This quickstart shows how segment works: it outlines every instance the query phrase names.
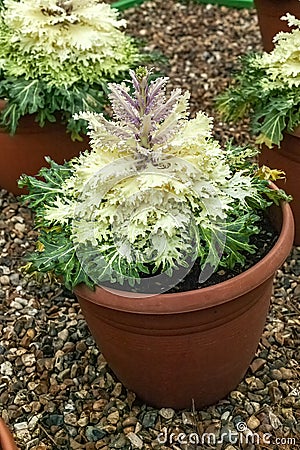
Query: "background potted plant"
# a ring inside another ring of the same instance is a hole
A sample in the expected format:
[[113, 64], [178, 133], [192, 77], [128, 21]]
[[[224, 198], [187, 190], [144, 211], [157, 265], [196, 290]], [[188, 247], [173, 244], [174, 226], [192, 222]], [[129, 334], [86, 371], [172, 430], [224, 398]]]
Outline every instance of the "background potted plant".
[[280, 18], [288, 12], [300, 18], [300, 5], [299, 0], [254, 0], [257, 11], [258, 21], [261, 33], [264, 50], [268, 52], [274, 48], [274, 44], [273, 39], [276, 34], [281, 31], [285, 32], [290, 31], [286, 21], [284, 21]]
[[3, 450], [18, 450], [18, 449], [11, 433], [7, 426], [1, 417], [0, 418], [0, 449]]
[[269, 53], [247, 55], [241, 59], [241, 68], [234, 76], [234, 80], [231, 86], [217, 98], [217, 106], [225, 120], [236, 120], [249, 116], [253, 132], [257, 135], [256, 142], [262, 146], [259, 158], [260, 163], [275, 167], [280, 167], [286, 174], [286, 179], [278, 180], [278, 185], [286, 190], [294, 198], [291, 205], [295, 218], [296, 225], [295, 244], [300, 244], [300, 192], [299, 187], [300, 165], [300, 142], [299, 138], [300, 110], [299, 86], [300, 82], [299, 50], [300, 40], [300, 21], [288, 13], [285, 18], [289, 25], [295, 28], [289, 32], [278, 34], [275, 38], [275, 49]]
[[[271, 294], [274, 272], [283, 263], [291, 248], [293, 237], [293, 217], [287, 202], [274, 206], [287, 197], [283, 191], [271, 187], [262, 174], [275, 175], [271, 170], [258, 170], [256, 165], [248, 161], [255, 150], [248, 149], [243, 153], [231, 146], [225, 152], [211, 136], [211, 120], [202, 112], [189, 121], [187, 111], [189, 94], [175, 89], [166, 100], [166, 78], [159, 78], [150, 83], [148, 70], [141, 68], [131, 74], [132, 93], [126, 85], [110, 84], [110, 98], [114, 112], [114, 121], [109, 122], [101, 114], [81, 113], [76, 117], [88, 120], [92, 149], [62, 166], [50, 161], [50, 167], [39, 172], [45, 181], [24, 175], [19, 184], [27, 187], [30, 193], [23, 198], [35, 212], [40, 234], [36, 252], [29, 257], [29, 271], [50, 272], [62, 278], [68, 288], [74, 289], [90, 329], [108, 362], [122, 382], [148, 403], [157, 406], [189, 407], [193, 397], [197, 407], [217, 401], [235, 387], [243, 376], [255, 352], [264, 324]], [[274, 209], [270, 216], [280, 235], [275, 237], [266, 212], [272, 203]]]
[[16, 181], [22, 173], [36, 173], [43, 163], [45, 155], [49, 155], [61, 163], [87, 148], [87, 140], [81, 142], [86, 130], [84, 120], [74, 121], [73, 114], [79, 111], [102, 111], [106, 104], [107, 82], [121, 80], [130, 67], [134, 67], [143, 58], [132, 38], [128, 37], [121, 29], [126, 26], [126, 20], [118, 18], [118, 11], [105, 3], [100, 3], [96, 0], [87, 1], [71, 0], [5, 0], [1, 9], [0, 30], [0, 84], [1, 112], [0, 116], [1, 134], [0, 156], [2, 162], [0, 172], [0, 187], [19, 194]]

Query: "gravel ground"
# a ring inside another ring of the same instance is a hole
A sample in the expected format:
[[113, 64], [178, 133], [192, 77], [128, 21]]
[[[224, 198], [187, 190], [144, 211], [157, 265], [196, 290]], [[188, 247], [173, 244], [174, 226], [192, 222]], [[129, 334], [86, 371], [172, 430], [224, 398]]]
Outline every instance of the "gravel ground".
[[169, 0], [163, 1], [147, 1], [138, 8], [132, 8], [123, 12], [128, 22], [127, 33], [147, 42], [146, 48], [152, 51], [161, 51], [168, 59], [168, 65], [159, 67], [170, 78], [169, 87], [189, 90], [191, 95], [191, 117], [200, 110], [204, 110], [207, 114], [215, 118], [214, 127], [215, 136], [223, 142], [229, 139], [234, 139], [234, 143], [245, 144], [252, 141], [249, 135], [247, 121], [241, 122], [238, 127], [222, 123], [214, 108], [214, 97], [228, 85], [230, 76], [237, 63], [237, 58], [245, 53], [262, 50], [261, 41], [255, 9], [231, 9], [214, 5], [196, 4], [192, 1], [180, 2]]
[[[141, 403], [116, 380], [96, 346], [88, 330], [76, 299], [60, 285], [46, 278], [39, 280], [24, 277], [20, 271], [23, 256], [34, 244], [35, 234], [30, 213], [10, 194], [0, 190], [0, 414], [11, 427], [22, 450], [69, 449], [123, 449], [192, 450], [206, 448], [234, 450], [239, 449], [300, 449], [299, 317], [300, 307], [300, 248], [294, 248], [288, 260], [277, 273], [269, 316], [256, 356], [244, 379], [234, 391], [217, 404], [199, 411], [175, 411], [171, 409], [156, 410]], [[206, 5], [182, 4], [167, 0], [148, 1], [141, 7], [126, 11], [129, 32], [147, 40], [149, 48], [163, 51], [169, 58], [169, 66], [164, 67], [173, 86], [191, 90], [192, 115], [201, 108], [214, 116], [213, 97], [225, 86], [237, 56], [247, 51], [261, 48], [255, 11], [236, 10]], [[240, 144], [249, 141], [246, 122], [234, 127], [223, 124], [216, 116], [215, 133], [223, 142], [231, 136]], [[176, 441], [159, 444], [157, 436], [166, 430], [166, 435], [185, 433], [186, 444]], [[196, 446], [195, 436], [201, 437], [204, 433], [212, 433], [216, 441]], [[237, 443], [229, 440], [230, 432], [235, 433], [237, 428], [241, 434]], [[226, 437], [221, 444], [218, 440], [223, 433]], [[247, 440], [246, 436], [253, 433], [254, 437]]]

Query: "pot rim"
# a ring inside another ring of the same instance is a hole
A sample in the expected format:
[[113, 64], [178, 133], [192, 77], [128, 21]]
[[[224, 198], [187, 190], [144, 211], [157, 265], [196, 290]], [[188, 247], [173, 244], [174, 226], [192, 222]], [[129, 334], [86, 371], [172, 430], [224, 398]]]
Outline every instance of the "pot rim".
[[[229, 302], [240, 296], [245, 294], [259, 286], [269, 279], [283, 263], [287, 257], [293, 245], [294, 231], [294, 221], [291, 209], [287, 202], [281, 202], [282, 218], [282, 224], [280, 233], [278, 238], [272, 249], [257, 263], [253, 266], [240, 274], [230, 279], [205, 288], [182, 292], [146, 295], [139, 294], [135, 297], [134, 293], [96, 286], [94, 291], [83, 284], [79, 285], [74, 288], [74, 293], [78, 296], [86, 299], [103, 307], [129, 313], [158, 315], [184, 313], [210, 308]], [[276, 185], [270, 183], [273, 189], [278, 189]]]
[[[32, 134], [30, 135], [41, 134], [45, 133], [45, 128], [50, 128], [54, 130], [59, 130], [63, 128], [67, 136], [68, 134], [65, 122], [59, 116], [60, 112], [58, 110], [54, 115], [56, 116], [56, 120], [53, 122], [46, 120], [45, 125], [41, 126], [36, 119], [37, 113], [27, 114], [20, 117], [16, 132], [12, 134], [9, 131], [7, 127], [0, 127], [0, 134], [9, 135], [13, 138], [17, 135]], [[0, 98], [0, 115], [7, 104], [7, 100]]]

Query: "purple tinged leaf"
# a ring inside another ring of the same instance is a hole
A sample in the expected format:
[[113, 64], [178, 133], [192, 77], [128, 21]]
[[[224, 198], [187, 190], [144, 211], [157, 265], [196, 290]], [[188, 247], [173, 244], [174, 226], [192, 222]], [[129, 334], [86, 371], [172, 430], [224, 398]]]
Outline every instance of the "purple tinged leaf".
[[177, 90], [173, 90], [170, 97], [164, 104], [160, 104], [153, 113], [153, 120], [156, 122], [160, 122], [169, 116], [173, 111], [179, 99], [181, 94], [181, 90], [179, 89], [175, 89]]
[[[147, 101], [147, 95], [149, 87], [148, 84], [148, 78], [151, 71], [146, 72], [148, 71], [145, 70], [145, 74], [143, 74], [139, 80], [135, 72], [131, 70], [130, 74], [132, 78], [132, 82], [134, 89], [134, 96], [136, 100], [139, 107], [139, 112], [142, 116], [145, 112]], [[138, 73], [139, 68], [136, 72]]]
[[133, 70], [129, 70], [130, 75], [131, 77], [131, 81], [135, 90], [136, 93], [138, 93], [140, 89], [139, 81], [138, 80], [134, 71]]
[[136, 108], [136, 105], [134, 101], [126, 91], [120, 86], [110, 84], [111, 93], [109, 95], [114, 113], [117, 119], [121, 121], [128, 122], [128, 121], [132, 123], [138, 128], [140, 122], [139, 118], [139, 114]]
[[129, 139], [133, 137], [133, 133], [130, 129], [128, 125], [123, 126], [119, 123], [106, 120], [104, 117], [99, 117], [100, 121], [105, 128], [105, 129], [108, 133], [118, 137], [121, 139]]
[[185, 114], [184, 115], [185, 107], [186, 99], [183, 95], [180, 102], [176, 102], [176, 105], [174, 105], [173, 111], [160, 125], [157, 132], [153, 135], [152, 142], [154, 144], [161, 144], [167, 141], [179, 131], [181, 127], [181, 122], [183, 118], [184, 120]]
[[133, 93], [131, 96], [125, 85], [109, 84], [111, 91], [109, 95], [114, 113], [115, 122], [106, 121], [103, 116], [101, 121], [108, 133], [126, 142], [131, 149], [138, 153], [146, 154], [153, 149], [153, 145], [158, 144], [163, 144], [169, 140], [181, 127], [181, 121], [184, 117], [183, 111], [186, 111], [187, 106], [186, 102], [181, 102], [181, 89], [174, 89], [166, 101], [166, 86], [168, 78], [158, 78], [149, 84], [149, 74], [152, 72], [142, 67], [135, 72], [131, 70], [130, 72], [133, 89]]
[[168, 80], [167, 76], [164, 78], [159, 78], [151, 83], [149, 88], [148, 90], [148, 94], [146, 111], [147, 115], [151, 109], [152, 108], [156, 106], [159, 102], [163, 102], [165, 99], [165, 87]]
[[[137, 105], [138, 107], [136, 100], [135, 100], [131, 97], [127, 91], [126, 87], [114, 83], [110, 83], [109, 86], [109, 87], [113, 93], [114, 92], [116, 88], [117, 90], [132, 107], [137, 110]], [[112, 94], [109, 94], [109, 98], [110, 96]]]

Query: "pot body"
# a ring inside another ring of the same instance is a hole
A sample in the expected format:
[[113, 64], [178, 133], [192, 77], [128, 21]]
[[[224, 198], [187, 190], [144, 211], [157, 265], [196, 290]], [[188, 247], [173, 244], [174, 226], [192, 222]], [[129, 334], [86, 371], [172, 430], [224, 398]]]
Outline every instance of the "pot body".
[[[46, 166], [45, 156], [49, 156], [58, 163], [62, 164], [66, 160], [78, 155], [79, 152], [89, 148], [88, 139], [86, 138], [81, 142], [73, 142], [70, 137], [66, 132], [65, 126], [58, 122], [52, 123], [47, 123], [44, 127], [40, 127], [34, 120], [33, 116], [28, 115], [22, 118], [15, 135], [11, 135], [5, 130], [0, 128], [0, 187], [17, 195], [25, 193], [25, 190], [18, 188], [17, 181], [22, 174], [32, 175], [36, 175], [42, 166]], [[0, 101], [0, 109], [3, 109], [5, 102]]]
[[300, 19], [300, 4], [298, 0], [254, 0], [257, 11], [259, 25], [261, 33], [264, 50], [268, 52], [274, 48], [273, 37], [280, 31], [284, 31], [286, 32], [291, 30], [286, 21], [279, 19], [288, 12]]
[[0, 417], [0, 450], [18, 450], [17, 446], [10, 431], [3, 420]]
[[75, 288], [75, 293], [92, 334], [112, 370], [127, 388], [131, 389], [145, 402], [156, 407], [190, 408], [193, 399], [197, 408], [217, 402], [235, 388], [243, 377], [255, 353], [265, 322], [271, 296], [274, 273], [288, 256], [293, 240], [293, 217], [289, 204], [283, 204], [282, 208], [274, 207], [274, 217], [281, 231], [280, 236], [273, 249], [257, 264], [243, 273], [231, 279], [213, 286], [193, 291], [170, 294], [164, 294], [134, 298], [132, 294], [98, 287], [93, 291], [82, 285]]
[[288, 194], [292, 195], [293, 200], [290, 205], [294, 215], [295, 223], [295, 234], [294, 245], [300, 245], [300, 130], [291, 134], [285, 133], [279, 149], [276, 145], [272, 150], [263, 145], [259, 158], [259, 165], [265, 165], [271, 168], [275, 168], [283, 170], [286, 174], [286, 179], [276, 181], [277, 186], [285, 190]]

